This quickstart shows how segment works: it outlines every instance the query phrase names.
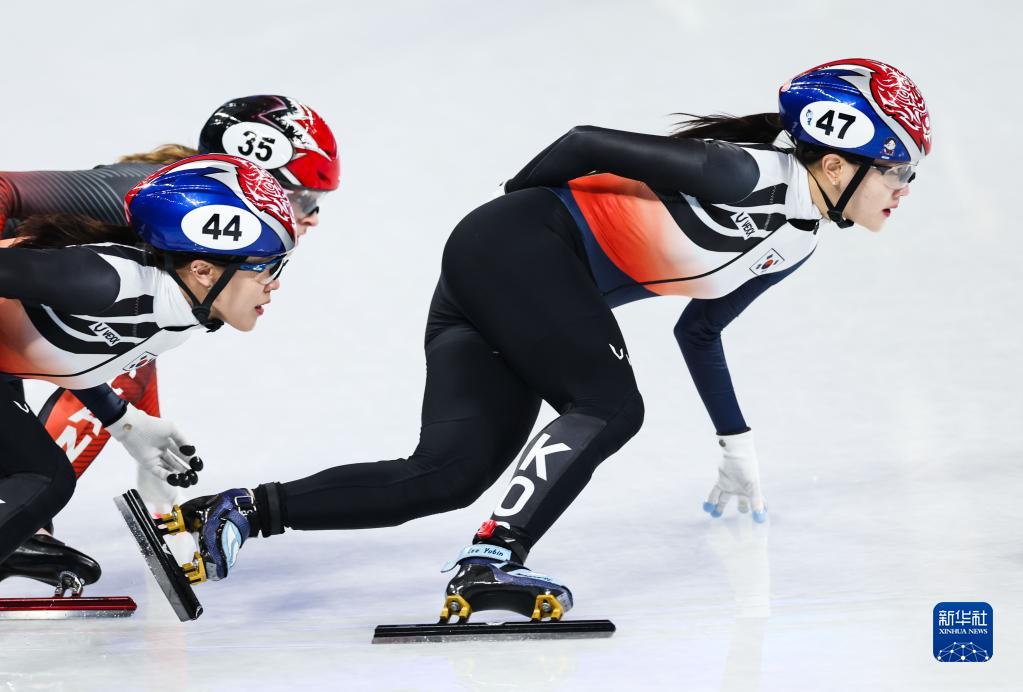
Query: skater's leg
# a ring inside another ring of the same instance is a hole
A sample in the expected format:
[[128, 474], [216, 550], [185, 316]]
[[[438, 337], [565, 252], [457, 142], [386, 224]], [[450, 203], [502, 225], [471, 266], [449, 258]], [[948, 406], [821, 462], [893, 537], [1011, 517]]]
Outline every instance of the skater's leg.
[[[444, 253], [444, 272], [453, 297], [487, 341], [493, 344], [524, 381], [562, 414], [528, 443], [516, 464], [518, 471], [492, 518], [509, 526], [519, 535], [515, 557], [522, 560], [532, 543], [539, 539], [586, 485], [598, 464], [616, 451], [639, 430], [643, 419], [643, 403], [635, 382], [624, 340], [612, 313], [563, 233], [550, 232], [572, 221], [558, 200], [545, 190], [528, 190], [496, 200], [470, 214], [454, 232]], [[537, 207], [546, 203], [551, 208], [546, 226], [535, 223]], [[531, 212], [519, 222], [516, 217], [524, 207]], [[515, 198], [530, 194], [526, 204], [517, 203]], [[510, 223], [516, 232], [502, 228]]]
[[65, 455], [49, 436], [24, 401], [6, 381], [0, 381], [0, 562], [5, 561], [12, 552], [63, 508], [75, 491], [75, 475]]
[[398, 525], [414, 518], [468, 506], [493, 484], [519, 451], [533, 426], [539, 407], [539, 397], [532, 393], [487, 342], [468, 324], [458, 323], [445, 326], [431, 337], [426, 349], [427, 369], [420, 440], [413, 454], [405, 459], [343, 465], [279, 486], [287, 526], [296, 529], [347, 529]]
[[199, 537], [200, 550], [211, 580], [225, 577], [233, 564], [238, 547], [249, 537], [282, 533], [285, 528], [309, 530], [367, 528], [396, 525], [421, 516], [467, 506], [497, 479], [524, 443], [536, 418], [540, 401], [447, 298], [443, 280], [438, 285], [431, 308], [426, 341], [427, 371], [420, 443], [409, 458], [338, 466], [290, 483], [266, 483], [252, 490], [236, 489], [191, 500], [181, 505], [184, 527]]

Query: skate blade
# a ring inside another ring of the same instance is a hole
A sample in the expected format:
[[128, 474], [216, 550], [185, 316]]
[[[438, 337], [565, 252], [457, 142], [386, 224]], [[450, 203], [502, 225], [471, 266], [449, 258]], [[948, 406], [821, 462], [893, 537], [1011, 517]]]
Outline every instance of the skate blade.
[[372, 643], [398, 643], [514, 640], [604, 638], [612, 636], [616, 629], [610, 620], [587, 620], [563, 621], [484, 623], [442, 624], [382, 625], [375, 627]]
[[129, 617], [134, 614], [137, 606], [130, 597], [56, 597], [52, 598], [0, 598], [0, 619], [24, 620], [90, 618]]
[[113, 499], [135, 539], [149, 567], [162, 591], [181, 622], [197, 619], [202, 614], [203, 609], [192, 588], [190, 582], [157, 528], [138, 492], [133, 489]]

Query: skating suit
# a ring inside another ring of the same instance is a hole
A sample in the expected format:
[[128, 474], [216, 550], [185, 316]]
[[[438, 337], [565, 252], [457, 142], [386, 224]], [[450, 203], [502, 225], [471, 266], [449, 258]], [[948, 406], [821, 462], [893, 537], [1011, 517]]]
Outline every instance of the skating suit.
[[125, 194], [137, 183], [161, 167], [157, 165], [141, 163], [125, 163], [99, 166], [89, 170], [57, 171], [0, 172], [0, 225], [6, 238], [17, 224], [35, 214], [70, 213], [83, 214], [106, 223], [117, 225], [124, 224], [123, 201]]
[[100, 386], [119, 374], [132, 370], [185, 341], [198, 324], [190, 311], [190, 305], [172, 278], [159, 268], [147, 265], [145, 252], [132, 247], [107, 243], [52, 250], [0, 248], [0, 372], [17, 378], [42, 379], [74, 390]]
[[704, 299], [720, 298], [759, 276], [773, 275], [795, 266], [812, 254], [818, 242], [816, 211], [810, 200], [806, 170], [789, 154], [772, 149], [735, 146], [736, 151], [755, 160], [759, 176], [753, 190], [743, 198], [729, 202], [710, 202], [679, 191], [653, 188], [646, 183], [610, 174], [596, 174], [571, 180], [567, 186], [553, 189], [572, 214], [582, 235], [589, 266], [597, 285], [612, 306], [655, 295], [678, 295]]

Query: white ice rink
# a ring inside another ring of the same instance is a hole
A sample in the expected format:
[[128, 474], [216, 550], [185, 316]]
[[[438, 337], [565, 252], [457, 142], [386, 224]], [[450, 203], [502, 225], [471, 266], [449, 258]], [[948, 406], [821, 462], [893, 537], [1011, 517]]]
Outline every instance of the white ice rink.
[[[195, 441], [207, 463], [199, 491], [299, 478], [331, 465], [406, 456], [417, 441], [426, 312], [446, 235], [457, 221], [552, 140], [577, 123], [664, 133], [674, 111], [750, 113], [775, 109], [776, 88], [789, 76], [829, 59], [866, 55], [900, 66], [921, 86], [933, 116], [934, 152], [883, 234], [826, 227], [816, 255], [796, 274], [763, 296], [725, 334], [725, 346], [742, 407], [757, 436], [770, 518], [762, 527], [733, 511], [714, 521], [700, 509], [715, 476], [720, 451], [671, 333], [684, 299], [647, 300], [617, 310], [648, 411], [641, 433], [599, 469], [586, 491], [534, 550], [529, 565], [567, 580], [577, 599], [573, 618], [611, 618], [619, 631], [606, 640], [376, 646], [369, 643], [375, 624], [433, 621], [447, 577], [438, 568], [458, 551], [500, 497], [504, 479], [471, 508], [385, 530], [288, 534], [247, 544], [229, 581], [197, 587], [207, 612], [196, 623], [180, 624], [160, 594], [109, 498], [133, 484], [135, 464], [112, 442], [56, 521], [59, 536], [100, 560], [105, 573], [90, 595], [132, 595], [140, 610], [128, 621], [0, 622], [0, 691], [163, 690], [1023, 690], [1023, 450], [1019, 178], [1022, 118], [1020, 3], [766, 2], [505, 2], [193, 2], [23, 3], [3, 8], [0, 170], [87, 167], [172, 140], [192, 144], [209, 112], [231, 96], [281, 92], [304, 99], [327, 118], [342, 144], [343, 187], [323, 204], [321, 226], [305, 240], [256, 332], [201, 335], [159, 360], [163, 411]], [[931, 656], [932, 609], [940, 601], [987, 601], [994, 608], [994, 656], [983, 664], [940, 664]], [[46, 586], [13, 579], [0, 584], [0, 596], [46, 595]]]

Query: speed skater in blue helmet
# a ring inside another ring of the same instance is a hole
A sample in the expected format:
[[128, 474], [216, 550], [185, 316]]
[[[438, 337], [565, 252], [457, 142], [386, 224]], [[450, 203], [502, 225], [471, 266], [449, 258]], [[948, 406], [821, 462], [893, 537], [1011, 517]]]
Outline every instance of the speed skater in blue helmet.
[[[162, 168], [133, 187], [125, 197], [125, 214], [137, 236], [161, 259], [165, 269], [191, 300], [193, 316], [211, 330], [218, 328], [224, 320], [212, 314], [214, 301], [223, 296], [221, 303], [227, 303], [229, 282], [238, 271], [258, 272], [257, 286], [266, 286], [276, 281], [296, 240], [294, 213], [283, 188], [267, 171], [244, 159], [222, 154], [209, 154], [191, 157]], [[257, 302], [252, 314], [232, 325], [243, 330], [251, 329], [263, 309], [254, 290], [251, 299]]]

